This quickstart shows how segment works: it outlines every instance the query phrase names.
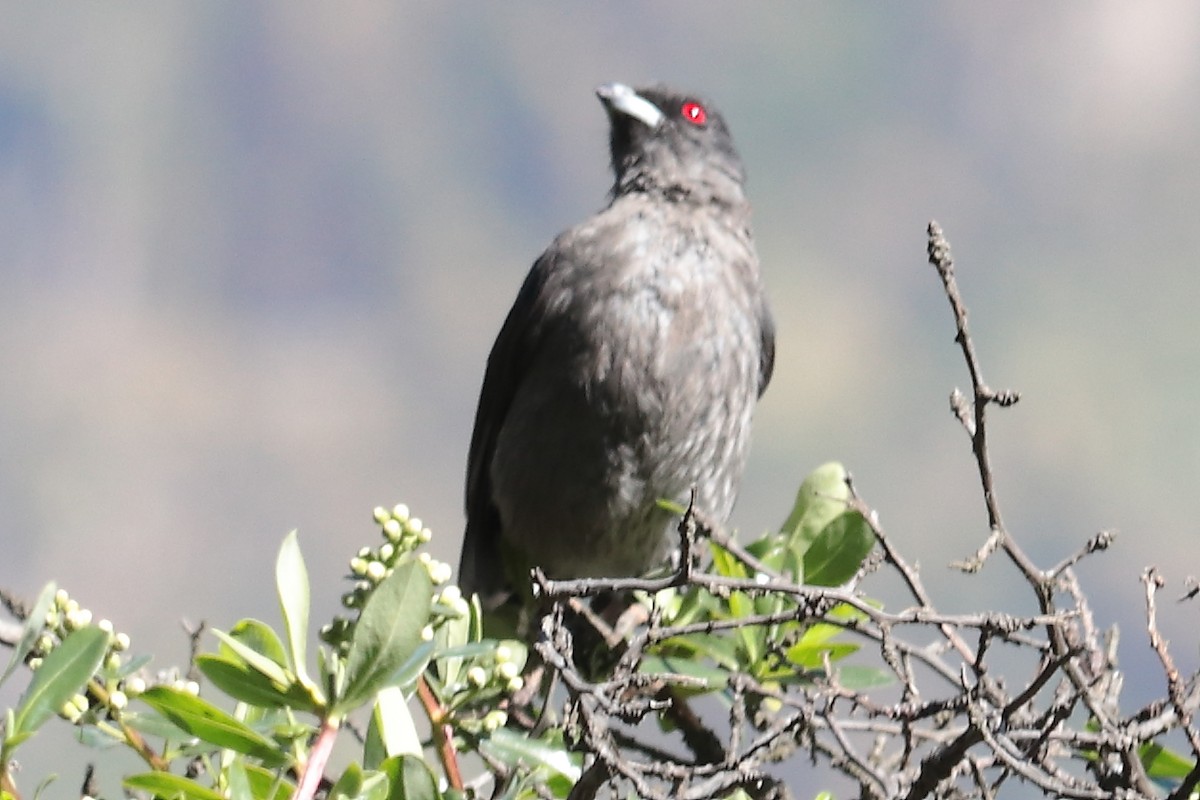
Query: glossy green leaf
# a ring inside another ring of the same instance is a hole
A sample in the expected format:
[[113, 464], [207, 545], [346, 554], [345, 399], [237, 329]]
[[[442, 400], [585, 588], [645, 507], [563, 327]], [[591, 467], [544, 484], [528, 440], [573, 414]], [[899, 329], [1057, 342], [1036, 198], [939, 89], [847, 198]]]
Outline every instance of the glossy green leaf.
[[6, 733], [10, 738], [22, 734], [27, 735], [35, 731], [49, 718], [54, 715], [76, 694], [81, 690], [100, 665], [108, 649], [109, 634], [93, 625], [71, 632], [44, 660], [33, 676], [15, 711], [13, 729]]
[[369, 701], [377, 692], [393, 681], [398, 670], [405, 666], [422, 643], [421, 631], [428, 622], [432, 588], [426, 568], [415, 560], [400, 565], [377, 586], [359, 617], [346, 659], [345, 684], [335, 705], [337, 713], [347, 713]]
[[122, 723], [137, 731], [145, 736], [175, 742], [190, 738], [175, 725], [156, 712], [149, 710], [133, 710], [136, 706], [131, 706], [122, 713]]
[[807, 670], [813, 670], [823, 668], [827, 656], [832, 663], [843, 660], [860, 649], [859, 645], [848, 642], [829, 642], [827, 643], [812, 643], [798, 644], [788, 649], [787, 654], [788, 661]]
[[367, 741], [374, 754], [371, 758], [364, 758], [364, 764], [369, 768], [375, 768], [388, 758], [400, 755], [422, 756], [421, 741], [404, 695], [397, 686], [384, 688], [378, 693], [368, 729]]
[[386, 774], [377, 772], [365, 773], [360, 765], [351, 762], [329, 791], [328, 796], [329, 800], [387, 800], [389, 792], [389, 780]]
[[232, 638], [264, 656], [278, 665], [286, 667], [289, 662], [283, 643], [276, 632], [266, 623], [250, 617], [239, 621], [229, 630], [228, 635]]
[[204, 786], [192, 780], [166, 772], [152, 772], [132, 775], [124, 779], [123, 785], [129, 789], [146, 793], [159, 798], [183, 798], [187, 800], [225, 800], [224, 796], [218, 791]]
[[390, 789], [387, 800], [438, 800], [441, 796], [438, 791], [435, 777], [420, 757], [409, 755], [391, 757], [381, 765], [380, 770], [389, 777]]
[[549, 742], [539, 739], [532, 739], [525, 735], [509, 728], [502, 728], [497, 730], [487, 739], [480, 743], [480, 750], [490, 756], [509, 766], [541, 767], [552, 773], [564, 776], [574, 784], [583, 773], [580, 766], [581, 756], [570, 752], [562, 742]]
[[243, 768], [253, 797], [262, 800], [289, 800], [296, 787], [290, 782], [282, 777], [278, 770], [272, 771], [256, 765], [238, 761]]
[[225, 748], [257, 758], [269, 766], [279, 766], [287, 763], [287, 757], [276, 743], [255, 731], [226, 712], [198, 697], [166, 686], [156, 686], [147, 690], [138, 698], [149, 705], [185, 732], [217, 747]]
[[671, 659], [689, 659], [694, 660], [707, 657], [728, 670], [737, 670], [740, 665], [738, 644], [731, 637], [714, 634], [694, 633], [686, 636], [672, 637], [656, 644], [654, 650], [658, 655]]
[[282, 686], [291, 685], [296, 679], [289, 669], [237, 639], [215, 628], [212, 633], [224, 644], [221, 655], [231, 661], [239, 659], [268, 679]]
[[[833, 519], [847, 510], [846, 501], [851, 497], [847, 481], [848, 473], [840, 463], [830, 462], [815, 469], [804, 481], [798, 491], [795, 503], [787, 519], [781, 528], [782, 541], [779, 545], [798, 558], [807, 558], [806, 553], [819, 533]], [[793, 563], [787, 574], [794, 578], [799, 578]], [[775, 563], [776, 568], [783, 568], [783, 564]]]
[[729, 679], [729, 671], [709, 664], [691, 659], [650, 655], [643, 658], [639, 666], [639, 672], [645, 674], [662, 674], [681, 675], [703, 683], [699, 686], [690, 684], [673, 684], [679, 692], [689, 696], [724, 689]]
[[121, 661], [119, 665], [114, 668], [104, 665], [100, 673], [104, 678], [115, 680], [122, 680], [138, 672], [153, 660], [153, 656], [149, 654], [142, 654]]
[[447, 619], [435, 632], [435, 639], [440, 656], [436, 663], [437, 674], [443, 684], [453, 684], [459, 681], [461, 671], [464, 665], [463, 658], [454, 654], [459, 648], [468, 646], [472, 641], [471, 637], [473, 625], [471, 617], [468, 613], [460, 617]]
[[845, 511], [825, 525], [809, 547], [804, 558], [804, 584], [816, 586], [840, 586], [853, 577], [875, 545], [874, 533], [861, 514], [856, 511]]
[[1159, 782], [1170, 782], [1179, 781], [1188, 776], [1195, 765], [1193, 761], [1155, 742], [1148, 742], [1141, 745], [1138, 751], [1139, 757], [1149, 777]]
[[852, 691], [862, 692], [895, 684], [895, 677], [889, 672], [871, 667], [859, 665], [846, 665], [837, 668], [837, 677], [839, 684]]
[[315, 712], [319, 710], [305, 689], [296, 683], [283, 688], [236, 657], [201, 653], [195, 660], [196, 665], [209, 681], [220, 690], [234, 699], [257, 707], [268, 708], [290, 707], [299, 710]]
[[0, 678], [0, 686], [4, 683], [18, 666], [23, 664], [46, 625], [46, 617], [54, 603], [57, 587], [53, 581], [44, 586], [22, 625], [22, 633], [14, 649], [8, 664]]
[[307, 674], [306, 651], [310, 604], [310, 592], [308, 575], [299, 545], [296, 531], [292, 531], [285, 539], [278, 554], [276, 565], [276, 583], [287, 639], [291, 667], [301, 682], [307, 685], [312, 683]]

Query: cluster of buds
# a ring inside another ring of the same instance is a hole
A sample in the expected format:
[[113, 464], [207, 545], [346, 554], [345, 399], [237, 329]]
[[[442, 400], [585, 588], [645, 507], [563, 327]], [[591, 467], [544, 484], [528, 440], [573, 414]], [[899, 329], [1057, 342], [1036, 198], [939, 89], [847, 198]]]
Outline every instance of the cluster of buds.
[[491, 654], [490, 663], [481, 658], [467, 670], [466, 677], [469, 684], [478, 689], [493, 687], [507, 693], [514, 693], [523, 688], [523, 679], [521, 675], [522, 664], [513, 648], [509, 644], [499, 643]]
[[[355, 610], [362, 609], [377, 585], [390, 575], [396, 565], [430, 541], [432, 534], [419, 517], [412, 516], [407, 505], [399, 504], [389, 510], [382, 507], [374, 508], [373, 518], [380, 527], [383, 542], [376, 550], [365, 546], [349, 561], [349, 576], [354, 582], [353, 587], [341, 597], [344, 608]], [[352, 621], [338, 616], [321, 630], [321, 638], [327, 643], [342, 649], [347, 648], [353, 628]], [[427, 552], [419, 552], [414, 558], [426, 568], [433, 585], [447, 584], [452, 574], [450, 565], [432, 558]]]
[[118, 714], [127, 706], [129, 699], [145, 690], [144, 680], [130, 674], [123, 656], [130, 648], [130, 639], [126, 633], [115, 631], [112, 621], [105, 619], [96, 620], [89, 609], [84, 608], [64, 590], [59, 588], [46, 615], [45, 626], [32, 647], [27, 663], [31, 670], [37, 670], [42, 665], [44, 658], [74, 631], [93, 626], [105, 632], [109, 637], [108, 650], [88, 695], [77, 694], [58, 711], [62, 717], [73, 723], [80, 722], [89, 711], [98, 710], [111, 717]]
[[507, 725], [507, 713], [502, 709], [496, 708], [498, 697], [520, 691], [525, 684], [521, 674], [526, 656], [525, 648], [519, 643], [501, 641], [491, 652], [475, 654], [459, 677], [459, 681], [451, 690], [458, 699], [451, 704], [457, 725], [463, 729], [478, 734], [492, 732]]

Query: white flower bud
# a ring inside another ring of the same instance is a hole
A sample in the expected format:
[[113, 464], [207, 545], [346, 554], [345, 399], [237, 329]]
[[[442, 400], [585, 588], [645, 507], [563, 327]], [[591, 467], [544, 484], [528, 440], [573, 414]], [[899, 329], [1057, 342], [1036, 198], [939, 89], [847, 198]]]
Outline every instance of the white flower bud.
[[458, 586], [454, 585], [447, 585], [441, 592], [439, 596], [439, 603], [449, 606], [454, 606], [462, 597], [462, 593]]
[[516, 663], [512, 661], [504, 661], [496, 665], [496, 674], [505, 681], [509, 681], [520, 674], [520, 670]]
[[432, 641], [434, 637], [434, 628], [430, 625], [425, 625], [421, 631], [421, 639], [426, 642]]
[[494, 731], [504, 726], [507, 722], [507, 714], [499, 710], [494, 710], [485, 715], [482, 725], [486, 731]]
[[402, 524], [397, 519], [389, 519], [383, 524], [382, 529], [385, 536], [391, 541], [395, 541], [399, 539], [402, 534], [403, 530]]
[[467, 673], [468, 682], [477, 687], [481, 687], [488, 682], [488, 677], [487, 673], [482, 667], [474, 666], [469, 669]]
[[147, 687], [143, 678], [136, 676], [131, 676], [124, 681], [124, 693], [129, 697], [135, 697], [143, 693]]
[[119, 690], [114, 690], [109, 696], [109, 703], [110, 707], [118, 711], [122, 710], [127, 706], [129, 701], [127, 695], [123, 692]]
[[59, 714], [69, 722], [74, 723], [78, 721], [82, 715], [78, 708], [70, 700], [59, 709]]
[[373, 509], [373, 519], [379, 524], [385, 523], [390, 517], [390, 513], [383, 507], [380, 506]]
[[77, 630], [89, 626], [92, 620], [92, 611], [82, 608], [76, 608], [67, 611], [66, 618], [66, 627], [70, 630]]
[[406, 504], [400, 503], [395, 506], [392, 510], [392, 516], [398, 520], [402, 521], [406, 521], [409, 517], [410, 512], [409, 508]]
[[429, 573], [431, 581], [436, 585], [439, 585], [448, 582], [452, 576], [452, 569], [448, 563], [437, 561], [432, 561], [429, 565]]
[[388, 571], [386, 565], [379, 561], [372, 561], [367, 564], [366, 573], [367, 578], [375, 582], [379, 582], [386, 576]]
[[523, 688], [524, 684], [523, 678], [521, 676], [517, 676], [510, 679], [506, 684], [506, 688], [509, 693], [514, 693], [519, 691]]

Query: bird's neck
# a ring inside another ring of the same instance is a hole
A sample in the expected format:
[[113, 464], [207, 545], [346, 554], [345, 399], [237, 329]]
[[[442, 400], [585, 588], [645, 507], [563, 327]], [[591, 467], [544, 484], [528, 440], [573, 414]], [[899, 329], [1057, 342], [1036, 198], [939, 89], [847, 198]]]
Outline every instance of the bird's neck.
[[749, 216], [749, 206], [739, 177], [709, 170], [703, 179], [663, 181], [648, 170], [625, 170], [617, 179], [611, 192], [613, 203], [625, 196], [639, 195], [651, 199], [658, 199], [681, 206], [716, 208], [738, 219]]

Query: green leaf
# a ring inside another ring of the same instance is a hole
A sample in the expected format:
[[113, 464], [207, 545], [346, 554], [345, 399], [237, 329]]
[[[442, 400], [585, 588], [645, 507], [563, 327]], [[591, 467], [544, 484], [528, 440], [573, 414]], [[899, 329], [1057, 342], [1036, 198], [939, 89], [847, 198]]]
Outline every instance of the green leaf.
[[[830, 462], [815, 469], [804, 481], [798, 491], [793, 508], [781, 529], [782, 541], [778, 544], [793, 558], [803, 558], [820, 531], [837, 516], [846, 511], [850, 493], [847, 481], [848, 473], [840, 463]], [[791, 560], [777, 557], [772, 554], [771, 565], [780, 568], [789, 567], [788, 575], [799, 577]]]
[[383, 688], [378, 694], [368, 729], [367, 741], [375, 752], [371, 759], [364, 758], [364, 765], [372, 769], [388, 758], [400, 755], [422, 756], [421, 741], [402, 691], [396, 686]]
[[732, 637], [713, 634], [693, 633], [685, 636], [672, 637], [656, 644], [652, 650], [656, 654], [674, 659], [687, 658], [694, 660], [706, 657], [712, 660], [725, 669], [733, 671], [739, 669], [741, 665], [739, 647]]
[[1160, 782], [1173, 782], [1180, 781], [1188, 775], [1194, 766], [1194, 762], [1155, 742], [1148, 742], [1139, 746], [1138, 754], [1141, 761], [1146, 770], [1149, 777]]
[[278, 771], [271, 771], [256, 765], [242, 762], [237, 762], [244, 768], [245, 774], [254, 798], [261, 800], [288, 800], [294, 791], [295, 786], [281, 776]]
[[230, 660], [240, 659], [265, 677], [282, 686], [290, 685], [297, 680], [288, 668], [220, 630], [214, 629], [213, 634], [221, 641], [224, 646], [221, 651], [222, 656]]
[[673, 684], [678, 692], [688, 696], [692, 696], [722, 689], [726, 686], [729, 678], [729, 671], [691, 659], [648, 655], [641, 660], [638, 671], [643, 674], [663, 674], [682, 675], [703, 682], [702, 687], [689, 684]]
[[189, 779], [166, 772], [151, 772], [131, 775], [124, 779], [123, 784], [128, 789], [144, 792], [156, 797], [191, 800], [224, 800], [224, 796], [219, 792]]
[[225, 800], [223, 795], [215, 790], [204, 786], [194, 781], [166, 772], [150, 772], [128, 776], [123, 782], [124, 787], [137, 791], [145, 792], [159, 798], [185, 798], [189, 800]]
[[544, 769], [549, 773], [565, 777], [572, 783], [578, 781], [581, 775], [581, 755], [570, 753], [564, 743], [533, 739], [510, 728], [499, 728], [487, 739], [480, 742], [480, 751], [508, 766], [515, 767], [519, 765]]
[[389, 781], [386, 775], [382, 773], [364, 773], [363, 769], [356, 763], [351, 762], [342, 775], [330, 790], [328, 796], [329, 800], [385, 800], [388, 796]]
[[105, 679], [122, 680], [136, 673], [153, 660], [153, 657], [149, 654], [142, 654], [122, 661], [118, 666], [111, 668], [106, 664], [100, 673]]
[[813, 586], [840, 586], [853, 577], [875, 544], [875, 534], [858, 511], [846, 511], [825, 525], [812, 543], [804, 557], [804, 583]]
[[228, 749], [254, 757], [269, 766], [282, 766], [288, 762], [287, 756], [276, 743], [255, 731], [226, 712], [198, 697], [166, 686], [155, 686], [146, 691], [138, 698], [149, 705], [185, 732], [215, 746]]
[[10, 738], [20, 734], [28, 735], [35, 731], [50, 717], [56, 714], [87, 682], [96, 671], [108, 650], [109, 634], [97, 627], [89, 626], [70, 633], [42, 662], [22, 697], [15, 712], [13, 729], [7, 732]]
[[388, 680], [388, 684], [400, 687], [409, 687], [414, 686], [417, 680], [425, 671], [437, 649], [435, 642], [421, 641], [409, 657], [392, 675]]
[[744, 579], [749, 577], [749, 571], [744, 563], [727, 550], [713, 542], [712, 550], [713, 562], [713, 570], [716, 574], [726, 577]]
[[241, 619], [227, 632], [230, 637], [243, 644], [282, 667], [286, 667], [289, 662], [284, 646], [278, 635], [267, 623], [251, 618]]
[[390, 789], [387, 800], [438, 800], [441, 796], [438, 791], [436, 781], [431, 771], [420, 757], [409, 755], [391, 757], [381, 764], [380, 770], [389, 777]]
[[393, 680], [397, 671], [406, 664], [422, 642], [421, 631], [428, 622], [432, 588], [426, 568], [417, 561], [409, 561], [400, 565], [376, 587], [357, 621], [346, 660], [344, 687], [334, 706], [335, 713], [344, 714], [362, 705]]
[[15, 648], [7, 666], [0, 678], [0, 686], [4, 683], [18, 666], [23, 663], [31, 651], [39, 636], [46, 625], [46, 618], [54, 602], [57, 589], [55, 582], [50, 582], [44, 586], [33, 606], [23, 623], [21, 636]]
[[795, 644], [786, 651], [787, 660], [807, 669], [818, 669], [824, 666], [824, 657], [827, 653], [832, 661], [841, 660], [861, 648], [855, 643], [832, 641], [835, 637], [843, 632], [843, 628], [827, 623], [817, 623], [810, 626]]
[[280, 549], [276, 564], [276, 582], [288, 643], [290, 658], [290, 666], [303, 684], [313, 685], [306, 671], [306, 650], [310, 603], [310, 593], [308, 575], [299, 545], [296, 531], [292, 531], [285, 539]]
[[837, 678], [839, 683], [847, 689], [854, 691], [861, 692], [871, 689], [892, 685], [895, 681], [891, 673], [876, 668], [859, 665], [848, 665], [837, 668]]
[[131, 706], [122, 713], [122, 723], [146, 736], [175, 742], [179, 742], [188, 737], [175, 725], [157, 713], [150, 711], [134, 711]]
[[260, 708], [278, 708], [287, 707], [315, 713], [319, 710], [305, 688], [296, 683], [283, 688], [238, 658], [211, 654], [200, 654], [195, 659], [196, 665], [209, 681], [220, 690], [234, 699]]
[[470, 613], [462, 616], [448, 619], [435, 631], [435, 639], [440, 655], [436, 665], [437, 673], [443, 684], [453, 684], [458, 681], [464, 664], [461, 657], [449, 654], [459, 648], [468, 646], [472, 641], [471, 637], [473, 625]]
[[807, 670], [815, 670], [823, 668], [826, 655], [832, 663], [843, 660], [860, 649], [859, 645], [848, 642], [834, 642], [815, 644], [798, 644], [788, 649], [787, 654], [788, 661]]

